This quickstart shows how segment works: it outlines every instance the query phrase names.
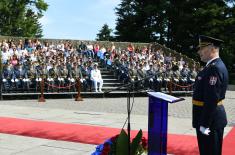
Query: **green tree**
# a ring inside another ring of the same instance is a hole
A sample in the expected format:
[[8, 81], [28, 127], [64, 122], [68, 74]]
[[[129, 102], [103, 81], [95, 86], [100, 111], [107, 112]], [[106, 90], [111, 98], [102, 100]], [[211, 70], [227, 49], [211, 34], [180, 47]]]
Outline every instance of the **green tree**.
[[117, 20], [116, 30], [117, 40], [122, 41], [127, 41], [148, 42], [155, 41], [173, 49], [181, 52], [195, 59], [198, 59], [195, 48], [194, 48], [198, 42], [197, 36], [200, 34], [211, 36], [222, 39], [225, 41], [221, 54], [228, 67], [232, 66], [232, 60], [234, 59], [235, 39], [235, 0], [194, 0], [145, 0], [147, 1], [139, 0], [122, 0], [119, 6], [116, 8]]
[[111, 37], [112, 29], [106, 24], [105, 23], [97, 35], [97, 39], [95, 40], [102, 41], [108, 41], [113, 40], [113, 39], [112, 35]]
[[228, 2], [224, 1], [206, 0], [208, 1], [200, 0], [187, 0], [177, 1], [171, 0], [171, 7], [168, 12], [169, 24], [168, 28], [169, 34], [169, 42], [167, 42], [167, 46], [171, 48], [175, 49], [191, 57], [198, 58], [194, 48], [190, 48], [191, 45], [194, 44], [194, 46], [198, 44], [198, 39], [195, 38], [200, 34], [202, 34], [215, 37], [215, 38], [219, 38], [225, 41], [225, 43], [222, 50], [221, 55], [230, 70], [232, 65], [232, 60], [234, 57], [234, 53], [235, 43], [234, 45], [235, 37], [235, 31], [234, 27], [235, 23], [234, 5], [230, 6]]
[[167, 23], [168, 19], [166, 17], [166, 8], [167, 10], [169, 4], [168, 1], [162, 0], [149, 0], [145, 1], [141, 0], [122, 0], [120, 4], [116, 9], [116, 13], [118, 17], [117, 20], [116, 31], [117, 39], [121, 41], [125, 41], [148, 42], [157, 41], [160, 43], [164, 44], [167, 35], [166, 31], [167, 27]]
[[[183, 0], [179, 1], [171, 0], [170, 3], [170, 9], [168, 9], [167, 17], [169, 20], [168, 32], [169, 38], [169, 42], [167, 42], [167, 46], [176, 50], [181, 51], [185, 54], [195, 59], [199, 60], [194, 48], [189, 48], [193, 43], [194, 45], [198, 44], [198, 39], [196, 39], [197, 34], [202, 34], [225, 40], [222, 48], [220, 54], [226, 65], [229, 70], [229, 73], [231, 73], [235, 58], [235, 0], [205, 0]], [[230, 74], [230, 79], [231, 81], [235, 78]]]
[[44, 16], [43, 15], [44, 11], [46, 11], [48, 7], [48, 4], [43, 1], [45, 0], [0, 0], [0, 33], [1, 35], [12, 36], [33, 37], [42, 37], [42, 26], [39, 22], [39, 19]]
[[116, 8], [117, 20], [116, 30], [115, 35], [116, 35], [116, 39], [120, 41], [135, 41], [134, 37], [133, 36], [133, 32], [136, 32], [135, 19], [135, 11], [133, 7], [133, 6], [135, 3], [131, 0], [122, 0], [118, 7]]

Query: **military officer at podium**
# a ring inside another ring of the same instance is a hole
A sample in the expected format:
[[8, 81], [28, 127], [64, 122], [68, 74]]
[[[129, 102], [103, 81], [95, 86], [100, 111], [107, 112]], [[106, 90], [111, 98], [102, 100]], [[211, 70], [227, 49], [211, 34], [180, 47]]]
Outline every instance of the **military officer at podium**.
[[206, 66], [198, 74], [195, 81], [193, 97], [192, 104], [193, 102], [193, 127], [196, 128], [197, 137], [200, 155], [222, 155], [222, 147], [224, 128], [227, 123], [226, 113], [223, 104], [228, 83], [228, 72], [223, 62], [219, 56], [220, 45], [224, 42], [221, 40], [206, 36], [199, 36], [199, 48], [198, 53], [202, 61], [206, 63]]

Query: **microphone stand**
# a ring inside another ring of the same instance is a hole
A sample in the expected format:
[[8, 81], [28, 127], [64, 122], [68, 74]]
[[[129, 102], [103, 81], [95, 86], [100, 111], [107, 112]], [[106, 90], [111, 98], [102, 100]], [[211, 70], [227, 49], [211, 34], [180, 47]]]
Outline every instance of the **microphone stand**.
[[135, 84], [148, 79], [153, 77], [156, 75], [151, 75], [149, 76], [148, 76], [142, 79], [132, 82], [131, 82], [127, 84], [125, 84], [116, 88], [113, 90], [105, 91], [103, 95], [107, 94], [115, 90], [120, 90], [122, 88], [127, 88], [127, 116], [128, 114], [127, 119], [127, 126], [128, 142], [128, 155], [131, 155], [131, 138], [130, 133], [131, 129], [130, 120], [131, 109], [130, 102], [131, 96], [131, 92], [134, 93], [134, 86]]
[[128, 136], [128, 155], [130, 155], [131, 151], [131, 139], [130, 141], [131, 137], [130, 134], [131, 128], [130, 121], [131, 107], [130, 101], [131, 99], [131, 90], [132, 92], [134, 91], [134, 87], [132, 86], [134, 86], [132, 83], [130, 87], [128, 87], [127, 103], [127, 112], [128, 116], [127, 121], [128, 119], [127, 124], [127, 130], [128, 134], [127, 132]]

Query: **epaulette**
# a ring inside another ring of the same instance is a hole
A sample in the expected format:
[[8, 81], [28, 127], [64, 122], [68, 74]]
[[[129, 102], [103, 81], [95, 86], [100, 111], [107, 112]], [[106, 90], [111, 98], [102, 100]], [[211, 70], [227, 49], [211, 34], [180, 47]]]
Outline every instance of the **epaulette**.
[[214, 62], [210, 64], [207, 66], [207, 68], [212, 67], [214, 67], [216, 64], [216, 62]]
[[212, 62], [214, 63], [211, 63], [211, 66], [215, 66], [216, 62]]

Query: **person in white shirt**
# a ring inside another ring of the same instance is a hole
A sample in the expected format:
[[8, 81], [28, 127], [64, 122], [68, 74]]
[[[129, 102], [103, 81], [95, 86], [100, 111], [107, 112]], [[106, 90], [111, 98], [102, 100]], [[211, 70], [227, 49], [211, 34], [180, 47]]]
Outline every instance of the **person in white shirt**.
[[60, 41], [58, 45], [57, 43], [57, 50], [65, 51], [64, 50], [64, 45], [63, 41]]
[[93, 45], [88, 42], [87, 47], [87, 52], [89, 58], [90, 56], [93, 60], [94, 56]]
[[145, 61], [144, 64], [143, 69], [146, 71], [148, 71], [150, 68], [149, 64]]
[[95, 62], [94, 67], [91, 71], [91, 79], [93, 83], [95, 88], [95, 92], [98, 92], [98, 83], [99, 85], [99, 92], [102, 92], [103, 82], [103, 81], [100, 70], [98, 68], [98, 64], [96, 63]]
[[2, 47], [2, 52], [0, 48], [2, 59], [2, 63], [4, 64], [8, 63], [6, 62], [10, 59], [10, 55], [11, 56], [9, 52], [5, 46]]
[[182, 70], [184, 65], [185, 65], [185, 62], [181, 56], [180, 61], [178, 61], [179, 68], [180, 72]]

